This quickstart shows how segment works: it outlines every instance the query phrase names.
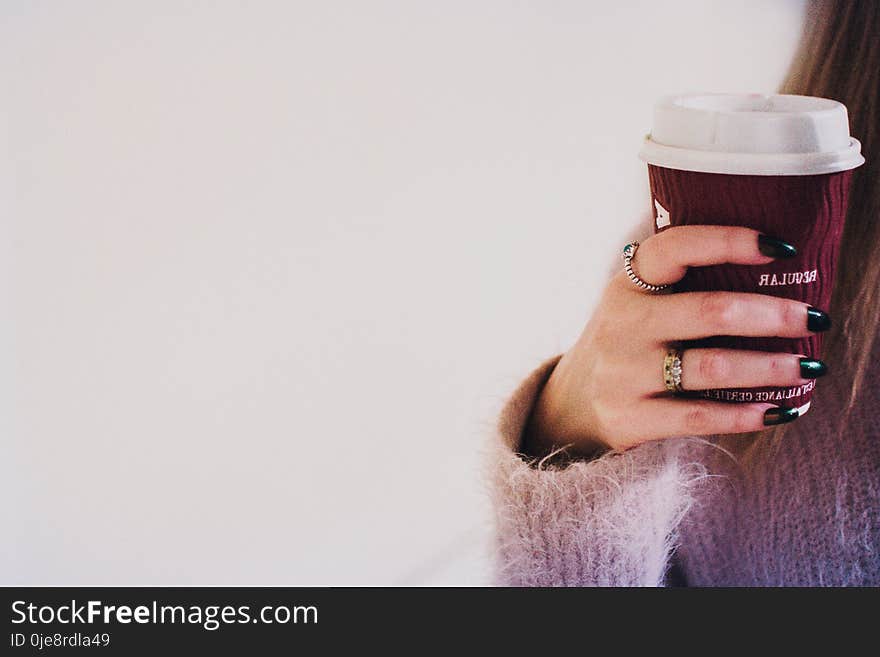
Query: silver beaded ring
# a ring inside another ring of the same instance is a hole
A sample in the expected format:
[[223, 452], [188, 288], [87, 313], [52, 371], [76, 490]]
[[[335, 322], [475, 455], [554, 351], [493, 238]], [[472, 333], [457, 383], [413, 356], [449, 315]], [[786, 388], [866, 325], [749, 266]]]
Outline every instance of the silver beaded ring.
[[632, 261], [639, 246], [639, 242], [635, 241], [626, 245], [623, 250], [624, 268], [627, 275], [634, 284], [641, 289], [651, 292], [658, 292], [670, 286], [668, 284], [662, 285], [655, 285], [648, 283], [637, 276], [634, 271], [632, 265]]

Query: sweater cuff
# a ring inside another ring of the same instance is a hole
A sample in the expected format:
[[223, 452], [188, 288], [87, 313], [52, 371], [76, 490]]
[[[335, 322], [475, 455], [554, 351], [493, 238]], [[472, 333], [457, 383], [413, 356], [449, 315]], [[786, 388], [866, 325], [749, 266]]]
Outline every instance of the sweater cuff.
[[513, 586], [658, 586], [664, 583], [670, 557], [676, 546], [678, 526], [691, 504], [694, 485], [705, 472], [702, 464], [688, 457], [687, 439], [671, 439], [647, 443], [622, 453], [610, 452], [592, 461], [575, 461], [560, 467], [547, 460], [536, 461], [519, 455], [523, 430], [540, 391], [559, 357], [544, 362], [521, 384], [502, 410], [491, 447], [491, 476], [496, 538], [496, 583]]
[[535, 404], [539, 396], [562, 356], [558, 355], [543, 362], [522, 382], [514, 393], [507, 401], [500, 415], [498, 427], [498, 435], [504, 445], [510, 450], [521, 455], [528, 460], [534, 460], [524, 452], [524, 433]]

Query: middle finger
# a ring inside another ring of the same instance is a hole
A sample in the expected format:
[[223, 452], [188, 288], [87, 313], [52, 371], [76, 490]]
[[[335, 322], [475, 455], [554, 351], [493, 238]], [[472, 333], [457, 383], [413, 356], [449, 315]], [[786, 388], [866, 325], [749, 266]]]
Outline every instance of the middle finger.
[[714, 336], [775, 337], [795, 338], [804, 337], [830, 328], [831, 321], [827, 314], [802, 302], [754, 293], [724, 292], [687, 292], [653, 297], [654, 336], [663, 342], [704, 338]]

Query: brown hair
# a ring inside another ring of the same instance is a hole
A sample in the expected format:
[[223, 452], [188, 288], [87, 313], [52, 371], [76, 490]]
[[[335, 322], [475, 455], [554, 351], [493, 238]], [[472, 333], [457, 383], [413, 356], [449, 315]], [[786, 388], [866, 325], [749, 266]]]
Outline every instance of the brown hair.
[[[880, 241], [880, 3], [873, 0], [855, 0], [849, 1], [813, 0], [807, 7], [803, 37], [790, 69], [780, 88], [780, 93], [827, 97], [841, 102], [848, 107], [851, 134], [861, 141], [866, 163], [855, 170], [837, 269], [830, 314], [834, 325], [826, 337], [822, 357], [829, 365], [830, 377], [845, 377], [838, 380], [850, 389], [850, 395], [840, 420], [839, 431], [844, 431], [849, 421], [849, 414], [869, 363], [871, 347], [880, 323], [880, 255], [876, 252]], [[775, 446], [785, 432], [786, 424], [774, 429], [769, 441], [767, 433], [753, 443]], [[816, 399], [821, 403], [822, 387], [816, 387]]]

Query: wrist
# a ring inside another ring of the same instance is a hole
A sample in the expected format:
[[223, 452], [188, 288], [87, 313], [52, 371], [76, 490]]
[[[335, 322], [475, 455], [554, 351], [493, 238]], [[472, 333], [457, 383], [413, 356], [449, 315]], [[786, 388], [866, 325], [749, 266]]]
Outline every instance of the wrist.
[[562, 385], [564, 364], [560, 362], [537, 397], [524, 429], [521, 450], [525, 455], [537, 458], [543, 458], [558, 451], [563, 458], [588, 459], [595, 458], [609, 449], [608, 445], [590, 436], [588, 431], [584, 431], [585, 426], [583, 412], [574, 413], [569, 410], [570, 404], [566, 404]]

